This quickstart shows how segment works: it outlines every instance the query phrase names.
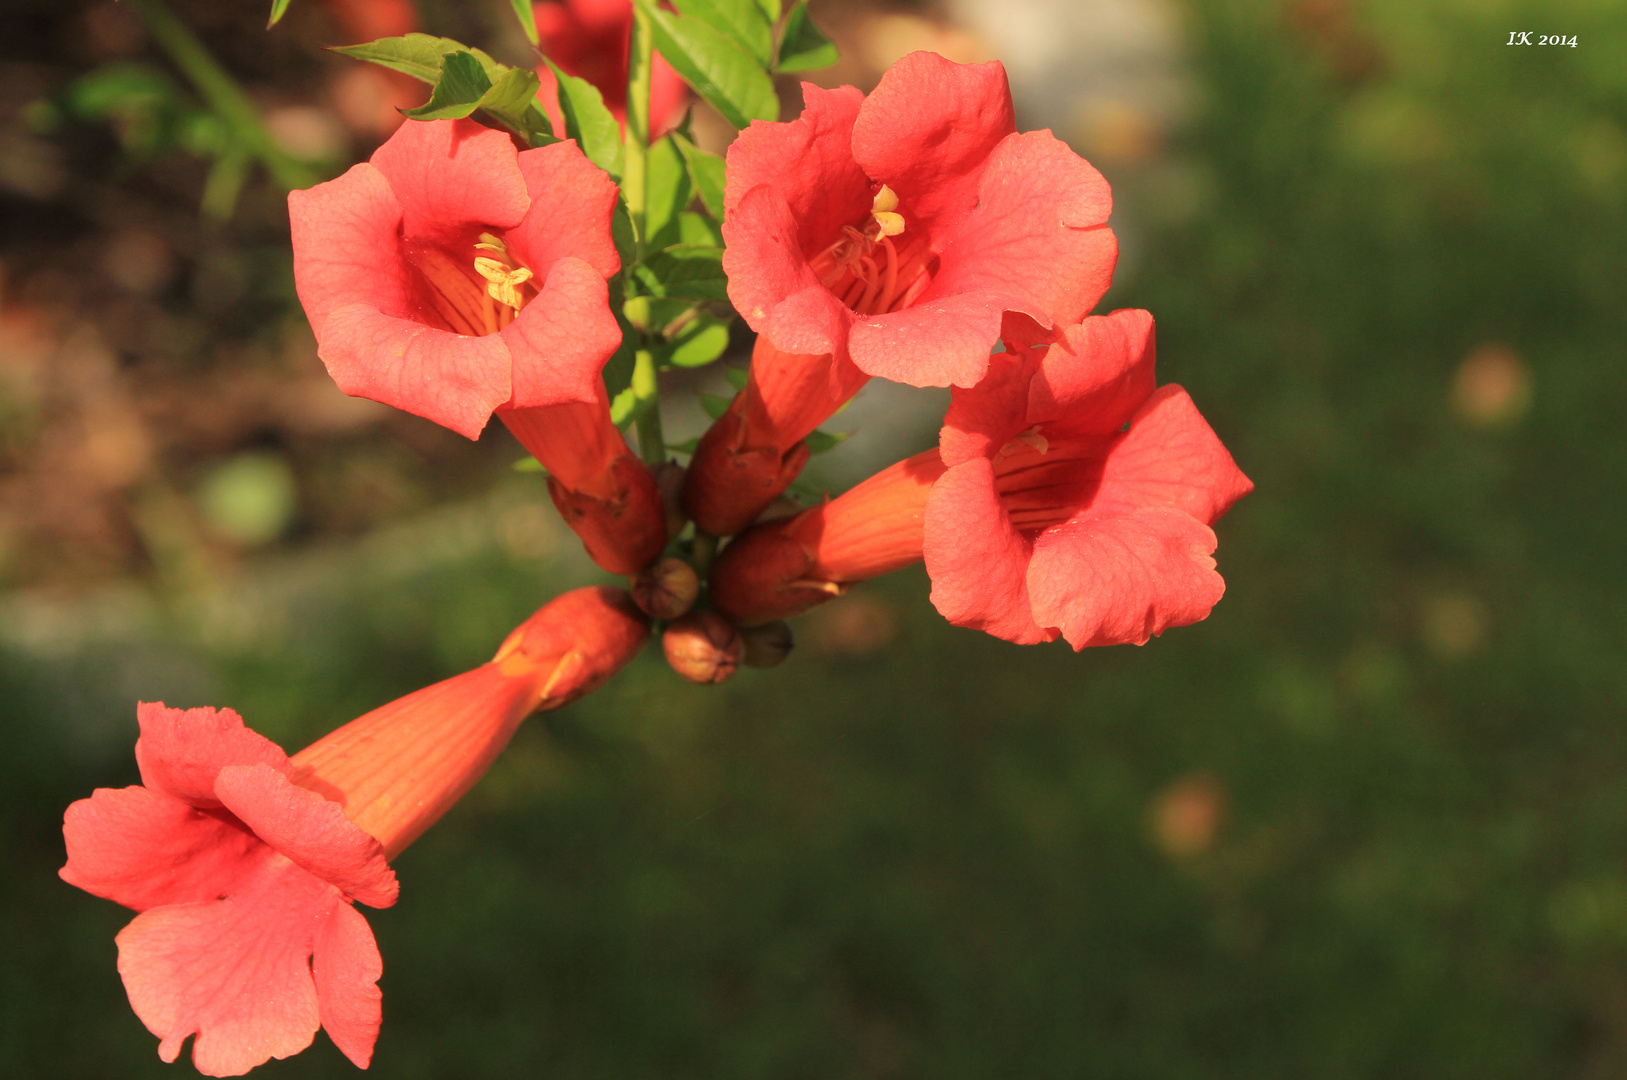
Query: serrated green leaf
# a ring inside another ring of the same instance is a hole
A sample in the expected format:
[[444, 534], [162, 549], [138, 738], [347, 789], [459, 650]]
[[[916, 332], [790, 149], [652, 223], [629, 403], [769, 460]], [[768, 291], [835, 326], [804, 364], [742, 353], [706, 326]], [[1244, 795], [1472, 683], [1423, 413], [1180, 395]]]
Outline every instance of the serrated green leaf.
[[635, 278], [646, 291], [655, 296], [699, 300], [727, 300], [727, 281], [721, 267], [721, 249], [705, 245], [677, 244], [652, 254], [633, 270]]
[[568, 74], [552, 61], [544, 58], [558, 81], [558, 99], [565, 122], [565, 137], [576, 140], [586, 157], [616, 179], [620, 180], [623, 151], [620, 125], [604, 104], [601, 92], [587, 80]]
[[481, 99], [492, 87], [492, 81], [478, 61], [467, 52], [450, 52], [443, 57], [441, 74], [428, 101], [420, 107], [403, 111], [403, 115], [415, 120], [461, 119], [469, 116], [479, 107]]
[[743, 391], [749, 380], [749, 372], [742, 368], [726, 368], [724, 374], [726, 379], [736, 391]]
[[467, 53], [479, 61], [491, 81], [499, 78], [507, 69], [482, 51], [468, 47], [453, 39], [412, 32], [404, 36], [385, 38], [357, 45], [332, 47], [330, 51], [402, 72], [427, 83], [434, 84], [440, 79], [443, 56], [457, 52]]
[[684, 160], [671, 137], [661, 139], [649, 148], [646, 178], [646, 228], [648, 232], [646, 247], [660, 249], [681, 241], [679, 215], [689, 204], [693, 196], [693, 190]]
[[639, 11], [651, 20], [656, 47], [680, 75], [734, 127], [743, 128], [753, 119], [775, 120], [778, 114], [778, 100], [767, 72], [747, 50], [700, 18], [677, 16], [658, 8], [654, 0], [633, 0]]
[[777, 22], [782, 14], [782, 7], [781, 0], [757, 0], [758, 5], [770, 23]]
[[816, 430], [808, 435], [804, 440], [811, 456], [827, 452], [849, 438], [852, 433], [832, 433]]
[[727, 324], [703, 312], [696, 317], [673, 342], [663, 350], [663, 361], [676, 367], [693, 368], [703, 366], [717, 360], [727, 348], [729, 343], [729, 330]]
[[478, 108], [488, 116], [524, 139], [529, 146], [536, 147], [556, 141], [547, 118], [534, 103], [541, 82], [533, 70], [516, 66], [508, 71], [481, 97]]
[[292, 0], [273, 0], [267, 25], [267, 29], [274, 27], [283, 17], [291, 1]]
[[798, 0], [788, 16], [782, 36], [775, 70], [779, 72], [799, 72], [825, 67], [835, 63], [839, 56], [835, 46], [812, 21], [808, 14], [808, 0]]
[[720, 396], [702, 392], [698, 395], [702, 409], [715, 421], [723, 416], [732, 402], [733, 398]]
[[529, 455], [514, 462], [511, 466], [513, 471], [524, 473], [540, 473], [544, 475], [548, 475], [544, 466], [534, 457]]
[[539, 37], [535, 21], [534, 12], [531, 0], [511, 0], [512, 7], [528, 42], [533, 46], [537, 46], [539, 42]]
[[767, 68], [773, 61], [773, 37], [770, 22], [756, 0], [673, 0], [681, 16], [700, 19], [728, 37], [757, 59], [762, 67]]
[[708, 212], [715, 218], [721, 219], [724, 212], [725, 161], [722, 157], [700, 149], [685, 135], [675, 133], [670, 137], [683, 157], [694, 190], [700, 197]]

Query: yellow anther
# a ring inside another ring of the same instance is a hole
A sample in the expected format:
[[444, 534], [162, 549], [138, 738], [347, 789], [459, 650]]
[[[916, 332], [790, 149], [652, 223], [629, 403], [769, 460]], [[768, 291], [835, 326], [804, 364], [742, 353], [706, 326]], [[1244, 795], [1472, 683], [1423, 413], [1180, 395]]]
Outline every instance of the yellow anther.
[[1042, 455], [1048, 453], [1048, 441], [1038, 430], [1037, 425], [1016, 436], [1016, 441], [1020, 441], [1031, 447]]
[[888, 213], [896, 211], [899, 201], [897, 195], [890, 187], [884, 184], [874, 196], [872, 210], [875, 214]]
[[532, 271], [525, 267], [514, 269], [495, 259], [482, 256], [475, 258], [474, 265], [477, 272], [488, 281], [487, 293], [498, 302], [519, 311], [525, 301], [517, 288], [534, 277]]
[[905, 231], [906, 226], [905, 219], [899, 214], [892, 212], [882, 211], [874, 214], [874, 219], [879, 229], [880, 235], [889, 237], [899, 235]]
[[498, 237], [490, 233], [480, 233], [479, 240], [474, 246], [478, 249], [491, 250], [506, 254], [506, 244]]

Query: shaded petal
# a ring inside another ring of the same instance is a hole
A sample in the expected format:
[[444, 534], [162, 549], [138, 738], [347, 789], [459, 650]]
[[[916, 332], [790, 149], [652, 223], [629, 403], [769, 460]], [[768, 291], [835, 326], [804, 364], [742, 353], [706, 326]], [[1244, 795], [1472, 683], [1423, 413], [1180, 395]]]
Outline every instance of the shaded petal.
[[1171, 507], [1211, 525], [1253, 487], [1181, 387], [1172, 383], [1160, 388], [1130, 420], [1130, 432], [1109, 452], [1097, 493], [1091, 503], [1091, 514], [1128, 513], [1143, 507]]
[[951, 468], [935, 482], [924, 511], [923, 557], [932, 582], [931, 601], [950, 623], [981, 630], [1022, 645], [1052, 640], [1058, 635], [1036, 623], [1030, 611], [1027, 577], [1031, 546], [1017, 531], [999, 503], [991, 463], [982, 457]]
[[854, 159], [851, 140], [853, 125], [865, 97], [851, 85], [828, 91], [804, 82], [804, 109], [796, 121], [787, 122], [754, 121], [736, 138], [727, 151], [725, 198], [725, 225], [748, 192], [760, 185], [769, 185], [784, 199], [796, 224], [797, 248], [809, 258], [838, 240], [843, 226], [863, 224], [872, 209], [872, 183]]
[[914, 52], [899, 60], [883, 75], [875, 90], [866, 98], [853, 126], [852, 155], [871, 178], [889, 185], [900, 196], [899, 210], [910, 229], [934, 234], [952, 227], [977, 205], [980, 179], [992, 150], [1016, 130], [1009, 87], [1003, 66], [997, 62], [961, 66], [931, 52]]
[[1032, 384], [1025, 410], [1029, 424], [1057, 420], [1070, 432], [1100, 434], [1118, 430], [1155, 391], [1155, 345], [1153, 317], [1144, 310], [1122, 309], [1107, 316], [1093, 316], [1066, 328], [1063, 339], [1046, 351]]
[[517, 161], [531, 200], [529, 210], [517, 227], [508, 231], [504, 239], [519, 264], [531, 268], [538, 277], [546, 277], [557, 260], [568, 257], [581, 259], [606, 279], [615, 274], [621, 265], [611, 235], [611, 218], [617, 199], [617, 187], [607, 174], [589, 162], [573, 140], [521, 152]]
[[65, 813], [64, 830], [68, 859], [60, 874], [63, 880], [88, 892], [139, 911], [162, 905], [215, 899], [236, 890], [244, 874], [253, 872], [262, 862], [254, 856], [265, 847], [252, 833], [214, 813], [202, 811], [171, 797], [138, 785], [120, 789], [97, 789], [90, 798], [75, 801]]
[[940, 433], [940, 451], [946, 465], [955, 466], [977, 457], [992, 457], [1012, 438], [1030, 426], [1027, 417], [1032, 384], [1042, 356], [1030, 348], [1019, 353], [1006, 352], [991, 354], [987, 374], [974, 388], [955, 387]]
[[940, 269], [917, 303], [969, 292], [1001, 297], [1006, 308], [1026, 313], [1044, 325], [1077, 323], [1108, 289], [1117, 256], [1116, 240], [1105, 224], [1111, 205], [1110, 191], [1101, 174], [1046, 130], [1010, 136], [996, 147], [980, 180], [979, 203], [941, 252]]
[[352, 303], [364, 303], [391, 314], [406, 315], [412, 310], [412, 288], [408, 269], [400, 256], [399, 233], [402, 222], [402, 209], [382, 172], [369, 163], [359, 163], [337, 179], [306, 190], [291, 191], [288, 196], [296, 291], [318, 337], [328, 313]]
[[566, 257], [554, 262], [538, 295], [530, 300], [500, 336], [508, 344], [512, 361], [510, 408], [528, 408], [575, 402], [594, 405], [604, 393], [601, 369], [623, 341], [620, 327], [608, 306], [608, 286], [599, 270], [578, 258]]
[[1027, 578], [1034, 619], [1045, 626], [1057, 627], [1076, 650], [1091, 646], [1127, 643], [1141, 644], [1172, 626], [1186, 625], [1204, 619], [1225, 590], [1212, 555], [1216, 545], [1214, 533], [1201, 522], [1178, 510], [1159, 507], [1137, 510], [1124, 516], [1089, 514], [1044, 531], [1035, 543]]
[[[760, 185], [747, 191], [726, 217], [722, 228], [725, 244], [722, 264], [728, 280], [728, 296], [751, 328], [763, 333], [771, 312], [781, 301], [812, 288], [829, 294], [818, 281], [797, 243], [798, 222], [784, 199], [771, 185]], [[824, 352], [830, 349], [803, 349], [782, 345], [787, 351]]]
[[317, 993], [321, 1024], [340, 1051], [359, 1068], [368, 1068], [381, 1023], [381, 993], [376, 984], [384, 969], [373, 933], [364, 916], [348, 904], [335, 905], [317, 933], [314, 950], [313, 975]]
[[292, 771], [287, 755], [275, 743], [247, 727], [234, 709], [197, 708], [186, 710], [169, 708], [160, 703], [139, 703], [137, 716], [141, 731], [134, 750], [144, 785], [155, 792], [166, 794], [198, 808], [218, 808], [221, 804], [214, 792], [214, 778], [222, 766], [264, 763], [283, 775]]
[[225, 806], [270, 846], [300, 866], [359, 901], [375, 907], [394, 905], [400, 889], [379, 842], [345, 817], [341, 804], [296, 784], [264, 765], [223, 767], [216, 781], [216, 791]]
[[319, 340], [319, 354], [336, 384], [348, 395], [369, 398], [431, 420], [472, 439], [478, 437], [493, 410], [511, 397], [509, 350], [501, 335], [465, 336], [385, 314], [367, 305], [356, 304], [332, 312], [325, 320]]
[[974, 386], [986, 375], [991, 349], [998, 338], [1007, 297], [991, 292], [968, 292], [922, 300], [896, 313], [858, 317], [852, 324], [848, 346], [853, 361], [864, 373], [915, 386]]
[[521, 223], [531, 203], [517, 160], [518, 152], [508, 134], [466, 120], [408, 121], [371, 155], [371, 163], [386, 177], [400, 205], [403, 218], [402, 239], [446, 246], [466, 244], [476, 233], [490, 228], [509, 229]]
[[174, 1062], [187, 1036], [197, 1034], [192, 1060], [200, 1072], [215, 1076], [239, 1075], [271, 1058], [285, 1058], [308, 1047], [320, 1022], [317, 995], [309, 963], [315, 938], [336, 905], [345, 904], [338, 890], [287, 861], [275, 860], [252, 878], [252, 887], [221, 900], [156, 907], [140, 915], [118, 934], [119, 969], [135, 1013], [160, 1040], [159, 1057]]

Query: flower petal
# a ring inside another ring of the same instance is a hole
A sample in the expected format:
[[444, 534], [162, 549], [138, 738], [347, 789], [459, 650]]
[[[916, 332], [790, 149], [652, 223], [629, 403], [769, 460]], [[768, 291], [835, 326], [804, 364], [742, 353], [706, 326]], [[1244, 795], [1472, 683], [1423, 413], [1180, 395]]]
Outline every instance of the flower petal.
[[381, 993], [376, 984], [384, 969], [373, 933], [364, 916], [348, 904], [335, 905], [316, 936], [313, 967], [321, 1024], [340, 1051], [358, 1068], [367, 1069], [381, 1024]]
[[518, 152], [507, 134], [466, 119], [406, 122], [372, 156], [371, 163], [386, 177], [403, 212], [402, 237], [405, 242], [452, 246], [468, 243], [482, 230], [512, 228], [522, 221], [531, 203], [517, 160]]
[[621, 265], [611, 235], [611, 217], [617, 201], [617, 187], [608, 175], [591, 163], [572, 140], [520, 152], [517, 161], [532, 203], [523, 220], [503, 237], [518, 264], [530, 267], [538, 277], [546, 277], [558, 259], [573, 257], [583, 260], [605, 280], [615, 274]]
[[870, 179], [853, 157], [851, 134], [864, 96], [853, 86], [827, 90], [803, 83], [804, 108], [797, 120], [784, 123], [755, 121], [728, 147], [725, 196], [726, 214], [731, 216], [749, 191], [760, 185], [769, 185], [783, 197], [795, 222], [801, 224], [794, 234], [798, 248], [808, 259], [838, 240], [844, 225], [862, 225], [871, 211], [873, 194]]
[[[776, 345], [786, 352], [817, 354], [835, 352], [851, 313], [820, 283], [799, 248], [797, 220], [780, 192], [765, 184], [747, 191], [726, 217], [722, 229], [726, 244], [722, 264], [728, 279], [728, 297], [747, 323], [759, 333], [770, 333]], [[789, 304], [784, 313], [777, 309]]]
[[1041, 625], [1057, 627], [1076, 650], [1091, 646], [1127, 643], [1141, 644], [1172, 626], [1186, 625], [1204, 619], [1224, 592], [1224, 583], [1214, 568], [1215, 535], [1205, 524], [1182, 512], [1165, 506], [1136, 510], [1124, 516], [1089, 514], [1046, 530], [1036, 541], [1026, 578], [1034, 617]]
[[1107, 316], [1093, 316], [1066, 328], [1062, 339], [1044, 353], [1026, 403], [1026, 418], [1030, 424], [1056, 420], [1071, 433], [1100, 434], [1118, 430], [1147, 400], [1155, 390], [1155, 345], [1153, 319], [1147, 311], [1123, 308]]
[[1130, 419], [1130, 432], [1109, 452], [1099, 487], [1091, 505], [1091, 514], [1128, 513], [1142, 507], [1173, 507], [1210, 526], [1253, 487], [1181, 387], [1171, 383], [1158, 389]]
[[405, 316], [411, 311], [413, 287], [407, 267], [399, 255], [398, 235], [402, 222], [402, 209], [384, 174], [370, 163], [359, 163], [335, 180], [310, 189], [292, 191], [288, 196], [296, 292], [319, 339], [328, 313], [352, 303], [364, 303], [391, 314]]
[[160, 703], [139, 703], [137, 716], [141, 731], [134, 752], [145, 787], [199, 808], [216, 808], [221, 805], [214, 791], [214, 777], [222, 766], [264, 763], [284, 775], [292, 770], [287, 755], [275, 743], [248, 728], [235, 710], [208, 707], [185, 710], [169, 708]]
[[1038, 351], [1027, 349], [1020, 352], [1009, 351], [990, 355], [988, 372], [976, 386], [969, 388], [955, 387], [940, 433], [940, 451], [946, 465], [955, 466], [977, 457], [991, 458], [1012, 438], [1030, 426], [1027, 418], [1031, 387], [1042, 357]]
[[501, 335], [465, 336], [385, 314], [365, 304], [354, 304], [333, 311], [323, 323], [319, 354], [336, 384], [348, 395], [369, 398], [431, 420], [473, 439], [478, 437], [494, 409], [511, 398], [510, 353]]
[[260, 866], [254, 854], [265, 846], [249, 831], [219, 816], [139, 785], [120, 789], [97, 789], [91, 797], [73, 802], [65, 813], [64, 830], [68, 859], [60, 873], [63, 881], [140, 912], [160, 905], [212, 900], [237, 888], [243, 875]]
[[964, 66], [925, 51], [912, 53], [895, 62], [865, 101], [853, 126], [852, 155], [869, 176], [893, 188], [908, 229], [934, 234], [952, 227], [974, 209], [979, 196], [979, 182], [992, 149], [1016, 130], [1009, 86], [1003, 66], [998, 61]]
[[289, 862], [278, 860], [254, 876], [250, 888], [220, 900], [156, 907], [136, 917], [117, 937], [120, 972], [134, 1010], [149, 1030], [160, 1037], [159, 1057], [174, 1062], [187, 1036], [197, 1034], [192, 1060], [200, 1072], [214, 1076], [237, 1076], [273, 1057], [282, 1059], [305, 1049], [311, 1041], [320, 1021], [316, 989], [309, 963], [315, 938], [335, 906], [345, 906], [338, 890]]
[[924, 513], [923, 555], [932, 583], [931, 602], [953, 624], [981, 630], [1022, 645], [1054, 640], [1056, 633], [1037, 624], [1030, 611], [1027, 577], [1031, 547], [1014, 527], [999, 502], [991, 463], [985, 458], [975, 458], [949, 469], [933, 486]]
[[608, 308], [608, 286], [599, 270], [580, 259], [567, 256], [552, 263], [540, 292], [501, 333], [512, 355], [512, 408], [528, 408], [576, 402], [594, 405], [604, 393], [601, 371], [621, 343], [622, 330]]
[[890, 314], [858, 317], [852, 324], [848, 345], [853, 362], [865, 373], [914, 386], [975, 386], [987, 372], [991, 348], [998, 338], [1007, 297], [993, 292], [965, 292], [924, 298], [904, 309]]
[[295, 783], [264, 765], [228, 767], [221, 769], [215, 784], [217, 794], [227, 808], [273, 848], [314, 875], [369, 906], [386, 907], [395, 903], [400, 889], [379, 842], [345, 817], [341, 805]]

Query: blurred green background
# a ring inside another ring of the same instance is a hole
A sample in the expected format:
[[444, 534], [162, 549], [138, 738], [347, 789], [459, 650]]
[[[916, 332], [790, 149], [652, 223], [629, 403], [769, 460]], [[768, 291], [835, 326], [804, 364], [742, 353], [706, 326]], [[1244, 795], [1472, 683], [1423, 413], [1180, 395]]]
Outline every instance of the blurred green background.
[[[368, 914], [385, 956], [385, 1021], [373, 1070], [384, 1077], [1131, 1077], [1616, 1077], [1627, 1073], [1627, 12], [1609, 2], [1219, 1], [1179, 9], [1184, 109], [1095, 108], [1070, 136], [1114, 181], [1127, 257], [1105, 307], [1146, 306], [1158, 317], [1162, 379], [1184, 383], [1258, 487], [1218, 527], [1227, 595], [1209, 620], [1135, 649], [1020, 648], [942, 623], [918, 571], [871, 584], [803, 621], [792, 661], [715, 689], [684, 685], [650, 653], [589, 700], [531, 721], [477, 791], [399, 860], [400, 905]], [[179, 152], [140, 157], [105, 124], [40, 125], [32, 107], [99, 65], [160, 61], [117, 8], [27, 1], [4, 13], [0, 391], [0, 1072], [9, 1077], [170, 1076], [122, 993], [112, 939], [130, 913], [59, 882], [61, 809], [95, 787], [133, 783], [134, 700], [230, 705], [290, 750], [383, 701], [482, 661], [511, 626], [559, 589], [598, 579], [501, 432], [476, 443], [329, 394], [291, 294], [280, 193], [251, 177], [228, 224], [198, 222], [206, 164]], [[355, 158], [378, 136], [329, 107], [346, 67], [317, 53], [330, 9], [296, 2], [287, 29], [266, 35], [259, 1], [175, 6], [312, 157]], [[958, 43], [953, 7], [831, 4], [823, 16], [852, 56], [901, 28]], [[505, 4], [472, 13], [424, 5], [437, 32], [502, 36]], [[353, 1075], [321, 1035], [312, 1049], [262, 1075]], [[1508, 47], [1511, 29], [1577, 36], [1577, 48]]]

